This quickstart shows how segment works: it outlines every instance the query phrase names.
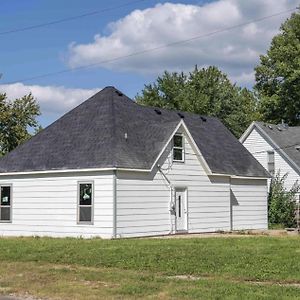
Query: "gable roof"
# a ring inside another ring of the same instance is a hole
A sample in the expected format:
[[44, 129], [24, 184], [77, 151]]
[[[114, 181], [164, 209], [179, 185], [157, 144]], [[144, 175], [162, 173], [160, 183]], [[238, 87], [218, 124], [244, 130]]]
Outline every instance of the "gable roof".
[[270, 144], [288, 160], [294, 167], [300, 174], [300, 150], [297, 150], [296, 146], [300, 146], [300, 126], [292, 127], [281, 124], [278, 125], [256, 121], [252, 123], [240, 139], [242, 143], [254, 128], [256, 128]]
[[149, 107], [139, 105], [113, 87], [107, 87], [90, 98], [63, 116], [45, 129], [17, 148], [0, 159], [0, 173], [60, 170], [111, 168], [145, 169], [150, 170], [161, 151], [180, 122], [184, 122], [210, 169], [212, 173], [251, 177], [269, 177], [268, 173], [245, 148], [217, 118], [211, 117], [204, 117], [199, 115]]

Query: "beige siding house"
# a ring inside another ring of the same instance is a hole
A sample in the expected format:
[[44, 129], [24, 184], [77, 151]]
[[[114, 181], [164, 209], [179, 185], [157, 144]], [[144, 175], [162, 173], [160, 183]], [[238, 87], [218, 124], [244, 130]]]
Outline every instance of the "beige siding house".
[[181, 233], [194, 233], [248, 229], [267, 229], [267, 179], [270, 175], [233, 136], [218, 119], [180, 112], [140, 106], [113, 87], [108, 87], [95, 95], [0, 160], [0, 184], [1, 188], [0, 223], [0, 236], [17, 236], [90, 237], [117, 238], [162, 235]]

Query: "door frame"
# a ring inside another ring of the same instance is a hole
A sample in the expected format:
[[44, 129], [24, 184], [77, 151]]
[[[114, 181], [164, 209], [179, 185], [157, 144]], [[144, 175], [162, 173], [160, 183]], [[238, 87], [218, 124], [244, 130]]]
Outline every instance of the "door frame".
[[175, 233], [187, 233], [189, 230], [189, 214], [188, 197], [188, 188], [185, 186], [174, 186], [175, 196], [174, 194], [175, 202], [175, 208], [176, 206], [176, 192], [179, 191], [183, 192], [184, 194], [184, 202], [186, 210], [186, 216], [185, 225], [185, 229], [177, 229], [177, 214], [175, 214]]

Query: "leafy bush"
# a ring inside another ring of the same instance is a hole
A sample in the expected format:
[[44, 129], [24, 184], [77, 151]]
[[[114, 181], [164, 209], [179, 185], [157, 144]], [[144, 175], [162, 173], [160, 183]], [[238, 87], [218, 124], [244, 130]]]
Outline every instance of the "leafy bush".
[[285, 181], [289, 173], [284, 174], [281, 178], [280, 171], [274, 176], [271, 182], [270, 193], [269, 192], [268, 203], [269, 207], [268, 211], [269, 217], [269, 222], [272, 226], [272, 224], [282, 224], [286, 227], [294, 227], [296, 224], [295, 214], [296, 208], [296, 195], [300, 190], [300, 186], [297, 181], [289, 191], [284, 186]]

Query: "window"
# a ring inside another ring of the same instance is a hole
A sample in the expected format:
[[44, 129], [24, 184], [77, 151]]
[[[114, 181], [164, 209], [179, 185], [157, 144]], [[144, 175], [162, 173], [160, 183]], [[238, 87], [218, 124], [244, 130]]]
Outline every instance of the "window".
[[7, 185], [7, 186], [5, 185], [1, 186], [0, 195], [0, 222], [11, 222], [11, 186]]
[[93, 183], [91, 182], [82, 182], [84, 183], [79, 183], [79, 189], [78, 210], [78, 223], [92, 224], [93, 220]]
[[184, 144], [183, 135], [181, 134], [175, 134], [173, 140], [173, 161], [177, 161], [182, 162], [184, 161]]
[[275, 171], [275, 160], [274, 151], [269, 151], [267, 152], [268, 158], [268, 170], [271, 175], [274, 175]]

